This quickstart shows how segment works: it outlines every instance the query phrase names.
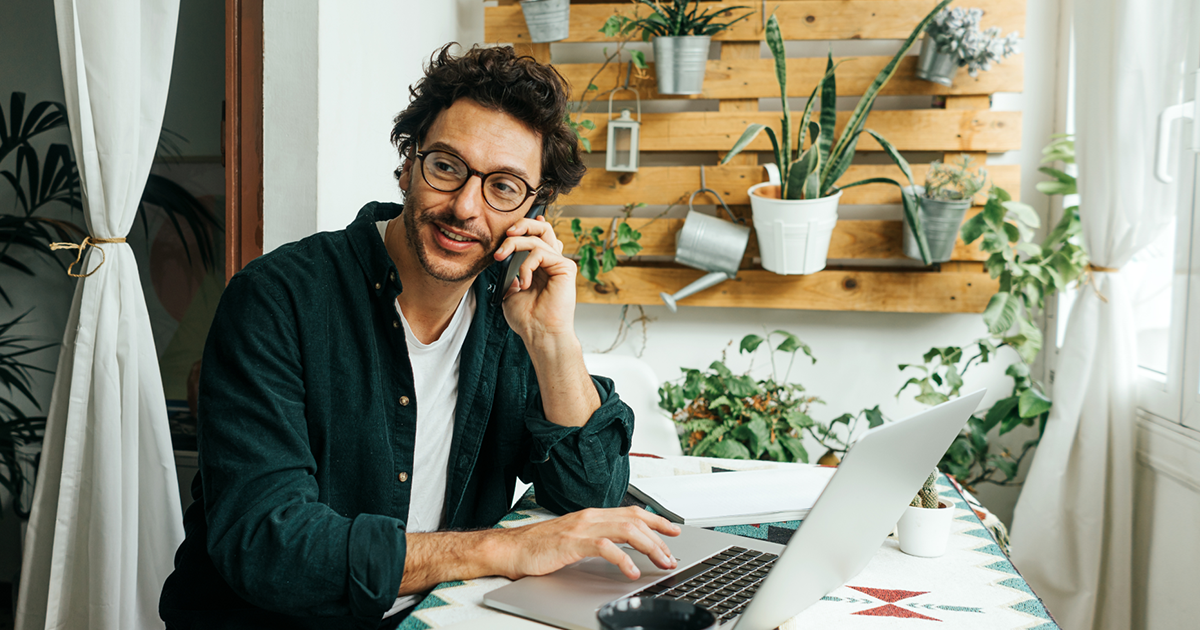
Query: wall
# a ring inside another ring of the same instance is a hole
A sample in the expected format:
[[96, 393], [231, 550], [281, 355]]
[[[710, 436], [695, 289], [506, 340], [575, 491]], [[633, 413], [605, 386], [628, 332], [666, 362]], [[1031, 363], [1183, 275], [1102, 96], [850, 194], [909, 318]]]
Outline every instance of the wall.
[[1144, 413], [1139, 419], [1134, 511], [1133, 608], [1134, 628], [1190, 628], [1200, 614], [1200, 602], [1195, 595], [1200, 579], [1200, 540], [1197, 536], [1195, 524], [1200, 521], [1200, 433]]
[[399, 163], [389, 138], [393, 117], [408, 103], [407, 87], [421, 76], [423, 65], [437, 47], [454, 40], [474, 41], [482, 38], [482, 24], [459, 27], [460, 16], [472, 16], [481, 5], [475, 0], [430, 3], [413, 0], [374, 0], [350, 3], [321, 0], [266, 0], [264, 7], [264, 191], [264, 251], [315, 232], [341, 229], [352, 221], [363, 204], [371, 200], [400, 201], [392, 171]]
[[[292, 27], [272, 8], [285, 0], [267, 0], [264, 137], [266, 149], [264, 242], [267, 250], [314, 230], [339, 229], [349, 222], [362, 204], [373, 199], [398, 199], [391, 171], [397, 161], [387, 141], [391, 117], [407, 103], [406, 86], [420, 76], [420, 64], [442, 43], [456, 39], [465, 44], [482, 40], [483, 26], [481, 3], [465, 0], [453, 3], [366, 3], [333, 11], [317, 0], [289, 3], [318, 16], [316, 66], [288, 71], [318, 75], [316, 122], [302, 128], [287, 127], [288, 138], [276, 130], [292, 112], [277, 112], [274, 102], [283, 102], [311, 116], [312, 87], [273, 79], [273, 68], [295, 62], [284, 50], [309, 46], [314, 38], [309, 21]], [[796, 366], [795, 377], [828, 403], [815, 411], [819, 419], [879, 404], [888, 416], [899, 419], [922, 408], [907, 395], [897, 400], [895, 392], [905, 380], [896, 364], [917, 362], [930, 347], [963, 344], [986, 334], [979, 315], [924, 315], [881, 313], [840, 313], [746, 309], [682, 308], [674, 315], [662, 307], [644, 309], [650, 320], [643, 350], [640, 325], [613, 351], [628, 354], [641, 353], [661, 380], [678, 377], [680, 366], [706, 367], [728, 344], [747, 334], [782, 328], [797, 334], [811, 345], [821, 362]], [[1023, 152], [991, 156], [991, 162], [1022, 164], [1022, 198], [1046, 215], [1049, 201], [1034, 190], [1041, 147], [1054, 131], [1058, 2], [1030, 2], [1024, 43], [1026, 87], [1024, 94], [997, 94], [993, 108], [1023, 111]], [[609, 348], [620, 327], [620, 307], [581, 304], [577, 312], [577, 331], [587, 351]], [[967, 386], [988, 386], [990, 401], [1006, 395], [1011, 383], [996, 363], [971, 371]], [[1001, 518], [1009, 521], [1017, 489], [982, 486], [978, 493]], [[389, 38], [384, 35], [400, 20], [421, 27], [405, 29], [405, 37]], [[270, 168], [274, 160], [302, 160], [300, 168]], [[315, 169], [310, 160], [285, 154], [302, 149], [317, 154]], [[796, 54], [824, 55], [823, 45], [813, 45]], [[848, 48], [835, 54], [887, 54]], [[1008, 436], [1017, 445], [1028, 436]], [[299, 102], [281, 95], [299, 93]], [[890, 43], [862, 43], [886, 48]]]

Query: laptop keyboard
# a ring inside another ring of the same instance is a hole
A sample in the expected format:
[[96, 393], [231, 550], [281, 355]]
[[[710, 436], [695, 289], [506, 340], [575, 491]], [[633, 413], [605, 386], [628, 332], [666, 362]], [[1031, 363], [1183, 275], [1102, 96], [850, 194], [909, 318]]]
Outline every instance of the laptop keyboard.
[[714, 555], [698, 564], [647, 587], [632, 595], [667, 598], [694, 603], [711, 611], [724, 623], [740, 615], [778, 557], [777, 555], [734, 546]]

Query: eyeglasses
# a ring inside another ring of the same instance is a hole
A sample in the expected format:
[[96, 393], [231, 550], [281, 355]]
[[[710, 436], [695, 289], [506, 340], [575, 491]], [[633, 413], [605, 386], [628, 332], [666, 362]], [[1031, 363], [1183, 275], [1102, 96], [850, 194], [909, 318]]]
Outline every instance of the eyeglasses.
[[454, 192], [460, 190], [472, 175], [480, 177], [482, 184], [482, 195], [490, 207], [501, 212], [510, 212], [517, 209], [531, 196], [537, 195], [543, 188], [533, 189], [529, 184], [519, 177], [510, 173], [499, 171], [484, 174], [469, 167], [462, 158], [444, 151], [425, 151], [414, 154], [421, 160], [423, 178], [430, 187], [441, 192]]

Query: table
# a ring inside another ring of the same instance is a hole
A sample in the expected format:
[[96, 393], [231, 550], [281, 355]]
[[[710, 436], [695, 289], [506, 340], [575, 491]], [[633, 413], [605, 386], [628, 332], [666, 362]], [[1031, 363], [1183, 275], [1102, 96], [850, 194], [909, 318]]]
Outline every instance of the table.
[[[866, 568], [849, 582], [781, 626], [782, 630], [829, 627], [870, 630], [895, 627], [918, 628], [925, 622], [938, 630], [958, 628], [977, 630], [1004, 629], [1056, 630], [1060, 628], [1008, 559], [997, 540], [980, 518], [990, 516], [973, 505], [978, 503], [944, 475], [938, 483], [940, 495], [956, 503], [956, 513], [946, 554], [939, 558], [919, 558], [900, 553], [895, 537], [887, 538]], [[483, 594], [509, 583], [506, 578], [492, 577], [444, 583], [435, 588], [400, 626], [400, 630], [420, 630], [448, 627], [474, 619], [480, 628], [499, 623], [503, 614], [482, 605]], [[634, 478], [679, 474], [703, 474], [723, 469], [739, 470], [801, 466], [797, 464], [685, 457], [647, 459], [633, 458], [630, 472]], [[801, 521], [715, 528], [721, 531], [784, 543]], [[528, 493], [496, 527], [517, 527], [554, 518], [554, 514], [537, 506], [534, 495]]]

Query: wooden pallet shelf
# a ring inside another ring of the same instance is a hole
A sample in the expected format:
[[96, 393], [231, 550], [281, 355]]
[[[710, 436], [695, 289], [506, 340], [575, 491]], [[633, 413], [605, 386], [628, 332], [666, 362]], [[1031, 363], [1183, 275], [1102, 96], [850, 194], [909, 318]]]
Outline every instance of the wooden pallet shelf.
[[[785, 40], [903, 40], [908, 36], [914, 23], [913, 16], [923, 16], [937, 4], [936, 0], [773, 0], [767, 4], [780, 21], [781, 31]], [[635, 7], [630, 3], [613, 2], [604, 4], [573, 4], [571, 10], [570, 37], [562, 43], [613, 42], [600, 31], [600, 27], [614, 12], [633, 16]], [[511, 5], [486, 9], [485, 28], [489, 41], [518, 44], [529, 42], [529, 35], [519, 6]], [[988, 24], [1000, 26], [1006, 33], [1013, 30], [1024, 32], [1025, 5], [1007, 0], [973, 0], [971, 6], [982, 8], [988, 16]], [[714, 41], [765, 41], [761, 17], [756, 10], [753, 15], [714, 37]], [[702, 2], [702, 9], [723, 5], [728, 7], [757, 5], [761, 3], [741, 0], [726, 0], [722, 2]], [[644, 6], [640, 15], [647, 14]]]
[[[841, 220], [835, 227], [827, 258], [840, 260], [847, 259], [896, 260], [906, 259], [902, 249], [902, 226], [900, 220]], [[630, 227], [642, 233], [639, 243], [643, 248], [639, 255], [645, 257], [674, 257], [676, 235], [684, 223], [683, 219], [663, 218], [657, 219], [633, 218], [628, 221]], [[564, 254], [575, 255], [580, 247], [571, 233], [571, 218], [560, 218], [555, 225], [556, 236], [564, 243]], [[968, 246], [958, 239], [951, 261], [984, 261], [988, 257], [978, 247], [977, 243]], [[579, 217], [582, 229], [587, 232], [598, 226], [602, 231], [602, 239], [608, 239], [613, 218]], [[753, 259], [759, 256], [756, 239], [752, 231], [743, 266], [747, 269], [753, 265]], [[981, 208], [973, 208], [968, 213], [968, 218], [978, 212]]]
[[[750, 96], [779, 98], [779, 89], [775, 76], [773, 59], [755, 59], [708, 60], [702, 94], [695, 95], [662, 95], [657, 92], [653, 63], [649, 64], [648, 78], [642, 79], [639, 86], [645, 98], [664, 99], [744, 99]], [[917, 79], [914, 74], [918, 58], [910, 56], [900, 62], [895, 74], [879, 95], [988, 95], [998, 92], [1023, 92], [1023, 57], [1017, 54], [973, 78], [961, 71], [951, 87]], [[881, 69], [890, 61], [891, 56], [858, 57], [840, 67], [837, 74], [839, 96], [859, 96], [865, 92]], [[617, 85], [624, 80], [625, 67], [611, 64], [602, 71], [600, 63], [557, 65], [560, 72], [576, 91], [586, 89], [592, 76], [597, 87]], [[806, 98], [825, 73], [827, 59], [815, 58], [788, 58], [788, 95], [795, 98]], [[616, 99], [632, 99], [632, 95], [617, 94]], [[835, 64], [843, 59], [835, 56]]]
[[[753, 234], [737, 278], [680, 301], [680, 305], [828, 310], [940, 313], [981, 312], [999, 286], [981, 268], [985, 255], [974, 245], [957, 244], [951, 262], [929, 267], [895, 266], [903, 257], [899, 220], [839, 220], [830, 245], [829, 260], [847, 265], [804, 276], [782, 276], [760, 269]], [[719, 110], [643, 114], [639, 149], [644, 153], [712, 153], [712, 166], [705, 166], [706, 184], [720, 193], [737, 215], [750, 218], [748, 188], [766, 178], [756, 153], [771, 150], [765, 135], [727, 166], [715, 164], [751, 122], [779, 126], [779, 112], [759, 112], [759, 98], [779, 99], [773, 60], [763, 56], [761, 3], [725, 0], [704, 5], [750, 6], [755, 14], [713, 39], [720, 42], [720, 59], [709, 59], [703, 93], [689, 97], [657, 94], [653, 67], [634, 83], [643, 100], [717, 99]], [[905, 57], [882, 95], [929, 95], [930, 108], [872, 111], [866, 124], [904, 152], [936, 152], [945, 160], [964, 153], [985, 164], [988, 154], [1020, 150], [1022, 113], [991, 110], [991, 94], [1024, 90], [1023, 58], [1017, 55], [972, 79], [964, 70], [950, 88], [915, 79], [916, 56]], [[771, 0], [766, 8], [780, 19], [784, 40], [901, 40], [937, 2], [933, 0]], [[629, 225], [642, 232], [642, 256], [600, 276], [605, 284], [599, 287], [580, 277], [577, 296], [581, 303], [660, 305], [659, 292], [673, 293], [701, 276], [703, 272], [670, 263], [683, 219], [634, 217]], [[701, 167], [682, 164], [646, 167], [631, 175], [591, 168], [577, 188], [558, 201], [567, 210], [554, 227], [568, 254], [579, 249], [570, 229], [574, 206], [666, 205], [685, 202], [688, 195], [700, 187]], [[485, 9], [486, 41], [515, 44], [520, 52], [553, 64], [579, 94], [593, 82], [602, 93], [625, 81], [625, 64], [612, 64], [594, 78], [601, 63], [556, 63], [550, 44], [530, 44], [521, 11], [515, 0], [499, 0], [500, 6]], [[571, 10], [571, 36], [558, 46], [613, 41], [598, 31], [613, 12], [632, 12], [633, 3], [596, 0], [574, 0]], [[860, 96], [891, 56], [861, 56], [842, 65], [837, 72], [838, 96]], [[998, 26], [1005, 32], [1025, 31], [1026, 0], [976, 0], [971, 4], [985, 10], [983, 27]], [[825, 73], [824, 57], [788, 58], [788, 96], [804, 99]], [[880, 185], [845, 189], [841, 206], [900, 204], [898, 189]], [[874, 177], [904, 178], [894, 165], [853, 164], [839, 183]], [[1017, 196], [1020, 189], [1019, 165], [987, 165], [991, 181]], [[584, 114], [596, 127], [586, 135], [596, 153], [606, 150], [606, 115]], [[578, 216], [585, 231], [598, 226], [607, 237], [613, 217]], [[878, 153], [882, 148], [864, 134], [857, 151]], [[913, 178], [921, 184], [930, 165], [913, 163]], [[839, 135], [851, 113], [838, 112]], [[697, 204], [712, 204], [714, 199], [698, 196]], [[629, 92], [619, 92], [615, 99], [633, 99]], [[974, 199], [977, 206], [987, 201], [984, 193]]]
[[[869, 115], [865, 126], [884, 136], [900, 151], [941, 151], [1004, 152], [1020, 148], [1021, 126], [1021, 112], [981, 110], [902, 110], [898, 111], [874, 111]], [[778, 127], [780, 119], [779, 112], [682, 112], [666, 114], [643, 114], [640, 132], [641, 151], [727, 151], [750, 123], [758, 123]], [[591, 141], [593, 152], [603, 152], [607, 146], [606, 114], [581, 115], [580, 120], [591, 120], [596, 128], [583, 135]], [[857, 151], [882, 151], [873, 137], [864, 134], [858, 144]], [[747, 148], [752, 151], [771, 151], [770, 141], [764, 133]], [[840, 135], [852, 112], [839, 112], [836, 133]]]
[[[784, 276], [759, 269], [741, 271], [737, 277], [679, 302], [680, 306], [735, 307], [836, 311], [880, 311], [922, 313], [982, 312], [991, 296], [997, 292], [999, 284], [984, 273], [870, 271], [851, 269], [830, 269], [806, 276]], [[599, 290], [580, 276], [577, 285], [577, 300], [583, 303], [649, 305], [661, 305], [660, 292], [671, 293], [702, 276], [704, 272], [680, 267], [618, 267], [604, 276], [606, 288]]]

